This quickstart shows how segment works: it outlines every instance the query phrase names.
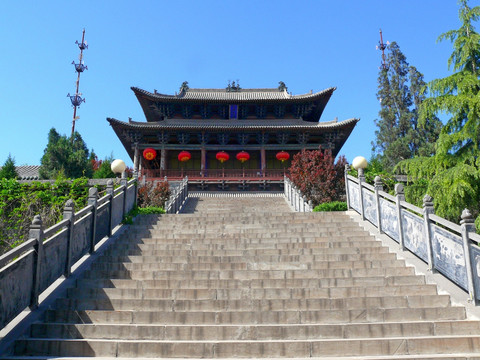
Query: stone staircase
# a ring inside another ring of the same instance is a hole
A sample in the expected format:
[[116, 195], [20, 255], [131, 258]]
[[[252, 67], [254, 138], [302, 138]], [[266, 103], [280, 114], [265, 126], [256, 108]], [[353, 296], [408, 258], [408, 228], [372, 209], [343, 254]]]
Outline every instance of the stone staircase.
[[28, 336], [16, 341], [13, 355], [4, 359], [33, 358], [37, 359], [86, 357], [121, 358], [326, 358], [387, 359], [480, 359], [480, 322], [467, 319], [465, 308], [451, 305], [450, 296], [438, 294], [435, 285], [425, 283], [424, 277], [418, 275], [344, 213], [292, 213], [282, 197], [197, 197], [188, 199], [186, 214], [142, 217], [115, 243], [100, 258], [68, 292], [68, 297], [57, 299], [55, 307], [47, 311], [43, 322], [32, 325]]

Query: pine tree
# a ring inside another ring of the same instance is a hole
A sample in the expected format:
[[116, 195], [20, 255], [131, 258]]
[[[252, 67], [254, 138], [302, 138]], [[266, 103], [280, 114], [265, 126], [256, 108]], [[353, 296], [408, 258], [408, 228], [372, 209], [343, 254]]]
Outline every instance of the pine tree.
[[380, 69], [378, 81], [379, 85], [377, 95], [381, 105], [379, 117], [375, 122], [378, 128], [375, 133], [376, 139], [372, 143], [374, 153], [385, 170], [391, 171], [398, 162], [405, 159], [409, 159], [418, 154], [432, 155], [433, 147], [428, 143], [432, 141], [436, 142], [441, 126], [440, 121], [435, 117], [424, 126], [419, 126], [418, 119], [418, 109], [426, 96], [421, 92], [425, 84], [422, 74], [414, 67], [409, 65], [397, 42], [393, 42], [388, 46], [389, 51], [386, 60], [387, 66]]
[[[436, 151], [435, 155], [431, 157], [421, 157], [400, 163], [398, 169], [413, 178], [429, 180], [427, 192], [434, 197], [436, 213], [453, 221], [459, 221], [463, 208], [469, 208], [474, 214], [478, 215], [478, 204], [480, 200], [480, 151], [479, 147], [480, 137], [480, 80], [479, 76], [480, 54], [480, 35], [476, 32], [472, 23], [478, 20], [480, 15], [480, 7], [469, 8], [467, 0], [460, 0], [459, 18], [462, 24], [458, 30], [451, 30], [441, 35], [438, 40], [451, 40], [454, 50], [448, 61], [449, 69], [453, 68], [454, 73], [444, 78], [434, 80], [428, 84], [429, 93], [433, 95], [424, 100], [421, 107], [420, 122], [425, 125], [430, 117], [443, 112], [451, 115], [442, 130], [438, 140], [435, 145]], [[480, 224], [480, 219], [477, 219], [477, 230]]]
[[72, 178], [91, 177], [93, 173], [92, 165], [89, 156], [89, 151], [79, 132], [74, 133], [73, 137], [69, 138], [65, 135], [60, 135], [53, 127], [48, 134], [48, 143], [44, 151], [44, 154], [41, 159], [40, 176], [44, 179], [54, 179], [58, 177]]
[[13, 159], [11, 155], [12, 154], [9, 154], [4, 164], [0, 170], [0, 179], [4, 178], [7, 179], [16, 179], [18, 178], [18, 174], [16, 170], [14, 157]]

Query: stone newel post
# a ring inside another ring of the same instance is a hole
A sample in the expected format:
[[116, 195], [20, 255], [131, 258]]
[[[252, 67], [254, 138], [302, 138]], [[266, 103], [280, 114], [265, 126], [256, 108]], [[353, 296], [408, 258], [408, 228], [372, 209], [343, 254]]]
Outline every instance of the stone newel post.
[[34, 309], [38, 307], [38, 301], [40, 284], [41, 274], [41, 264], [43, 256], [43, 239], [44, 241], [43, 223], [40, 215], [35, 215], [29, 230], [29, 238], [33, 238], [37, 240], [37, 241], [34, 247], [33, 279], [30, 301], [30, 308]]
[[92, 205], [93, 209], [92, 210], [92, 219], [90, 248], [89, 251], [91, 255], [94, 251], [95, 247], [95, 245], [96, 230], [97, 210], [98, 188], [90, 187], [89, 190], [88, 200], [87, 201], [88, 205]]
[[424, 231], [425, 239], [427, 243], [427, 248], [428, 268], [432, 273], [436, 272], [434, 265], [433, 251], [431, 231], [431, 226], [430, 215], [434, 213], [433, 198], [427, 194], [426, 194], [423, 199], [424, 226]]
[[69, 199], [65, 204], [63, 215], [63, 220], [69, 220], [68, 231], [67, 245], [66, 254], [66, 260], [64, 273], [65, 277], [70, 276], [71, 272], [71, 258], [72, 246], [74, 230], [74, 223], [75, 219], [74, 208], [75, 205], [72, 199]]
[[383, 233], [381, 221], [381, 213], [380, 200], [379, 191], [383, 191], [383, 184], [381, 178], [377, 175], [374, 180], [374, 187], [376, 203], [377, 217], [377, 226], [380, 233], [381, 234]]
[[403, 224], [402, 220], [401, 201], [405, 201], [404, 188], [403, 184], [397, 183], [395, 186], [396, 205], [397, 209], [398, 230], [399, 238], [399, 242], [400, 248], [401, 250], [405, 250], [404, 239]]
[[469, 232], [475, 232], [475, 223], [473, 217], [471, 213], [468, 209], [464, 209], [461, 216], [462, 219], [460, 223], [461, 227], [463, 246], [465, 262], [468, 288], [469, 300], [477, 305], [478, 304], [477, 293], [476, 285], [474, 279], [474, 272], [472, 258], [471, 246], [472, 244], [469, 238]]

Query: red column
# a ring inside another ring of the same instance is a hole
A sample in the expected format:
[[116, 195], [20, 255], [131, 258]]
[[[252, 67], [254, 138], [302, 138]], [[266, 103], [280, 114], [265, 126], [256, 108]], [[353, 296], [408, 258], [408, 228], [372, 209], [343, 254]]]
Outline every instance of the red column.
[[262, 147], [260, 151], [261, 153], [261, 172], [263, 177], [265, 177], [266, 163], [266, 155], [265, 148]]
[[201, 176], [204, 177], [205, 177], [206, 165], [206, 151], [204, 147], [202, 147], [201, 150]]
[[163, 175], [165, 172], [167, 165], [166, 158], [166, 154], [167, 150], [163, 148], [161, 149], [160, 160], [160, 176], [164, 176]]

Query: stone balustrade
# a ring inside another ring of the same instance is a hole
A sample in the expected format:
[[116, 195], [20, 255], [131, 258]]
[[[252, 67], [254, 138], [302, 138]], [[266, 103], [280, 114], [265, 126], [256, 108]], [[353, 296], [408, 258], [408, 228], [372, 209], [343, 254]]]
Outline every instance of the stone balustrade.
[[302, 194], [300, 190], [296, 187], [290, 179], [285, 176], [284, 179], [284, 194], [285, 198], [293, 210], [297, 212], [313, 212], [313, 206], [311, 200], [307, 201], [306, 197]]
[[0, 257], [0, 328], [3, 327], [27, 307], [33, 309], [38, 306], [39, 294], [45, 290], [62, 276], [68, 277], [74, 264], [87, 254], [95, 252], [95, 247], [103, 238], [111, 236], [115, 227], [120, 224], [126, 214], [135, 206], [137, 197], [137, 184], [136, 180], [127, 181], [124, 177], [120, 182], [120, 186], [115, 189], [111, 179], [107, 184], [106, 196], [99, 198], [97, 188], [89, 188], [88, 205], [84, 208], [75, 213], [73, 200], [68, 200], [65, 205], [63, 215], [63, 220], [49, 228], [45, 230], [40, 215], [35, 216], [30, 229], [28, 240]]
[[358, 178], [348, 175], [349, 166], [345, 171], [346, 194], [348, 208], [357, 211], [362, 218], [375, 226], [380, 233], [387, 235], [399, 244], [400, 249], [411, 252], [428, 264], [429, 271], [441, 273], [468, 293], [469, 300], [477, 304], [480, 299], [480, 246], [480, 236], [475, 233], [474, 220], [469, 210], [465, 209], [462, 214], [462, 220], [460, 225], [453, 223], [434, 214], [433, 199], [427, 194], [423, 199], [423, 208], [415, 206], [405, 201], [404, 189], [402, 184], [395, 184], [395, 197], [384, 191], [380, 177], [376, 176], [374, 186], [365, 182], [364, 175], [360, 171]]

